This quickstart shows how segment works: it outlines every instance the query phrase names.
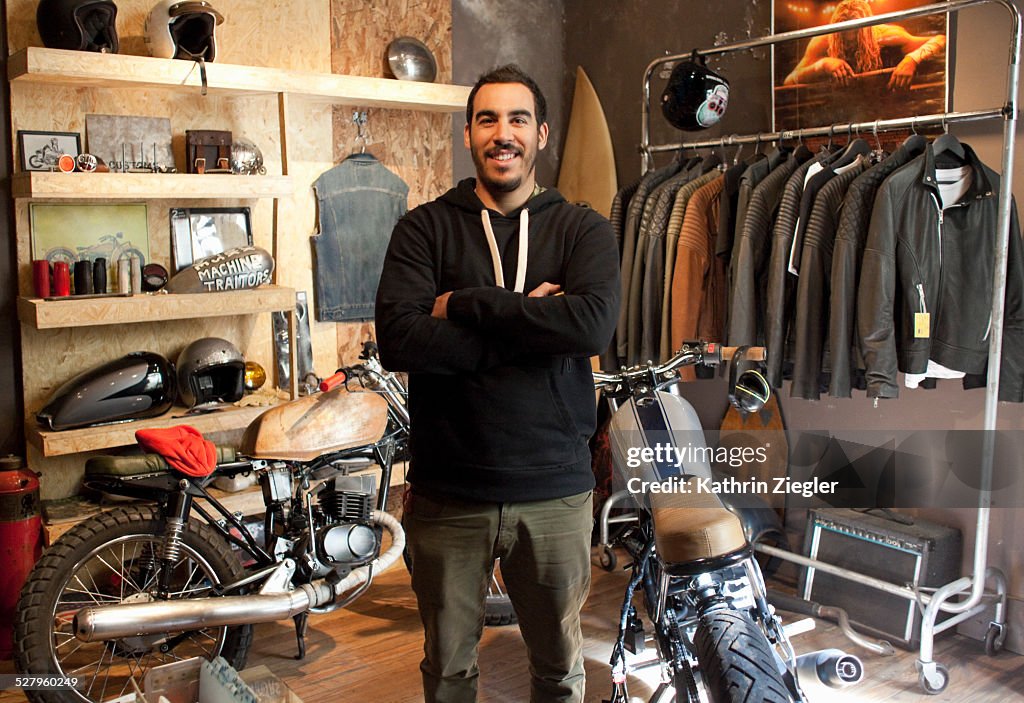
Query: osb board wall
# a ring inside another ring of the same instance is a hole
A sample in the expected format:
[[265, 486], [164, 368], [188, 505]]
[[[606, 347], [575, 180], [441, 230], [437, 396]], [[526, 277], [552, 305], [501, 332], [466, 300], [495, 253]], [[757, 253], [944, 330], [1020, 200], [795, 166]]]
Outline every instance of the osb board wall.
[[[391, 40], [403, 35], [418, 38], [432, 51], [438, 66], [436, 82], [451, 83], [451, 0], [379, 0], [371, 4], [360, 0], [331, 0], [331, 70], [336, 73], [377, 77], [390, 77], [386, 61], [386, 49]], [[367, 111], [367, 150], [409, 185], [409, 208], [415, 207], [436, 197], [452, 186], [451, 115], [412, 111], [375, 109]], [[337, 107], [333, 116], [333, 157], [336, 164], [361, 147], [353, 121], [353, 107]], [[347, 363], [355, 360], [364, 341], [374, 335], [372, 323], [336, 324], [338, 356]]]
[[[282, 173], [281, 136], [277, 97], [216, 98], [161, 90], [118, 90], [76, 89], [15, 83], [11, 90], [12, 136], [20, 129], [80, 132], [83, 136], [86, 113], [170, 117], [177, 167], [184, 168], [184, 131], [188, 129], [227, 129], [256, 143], [261, 148], [269, 174]], [[26, 418], [29, 423], [54, 387], [82, 370], [134, 350], [153, 350], [174, 358], [187, 342], [201, 336], [219, 335], [234, 341], [247, 356], [273, 369], [269, 314], [250, 316], [40, 332], [23, 328], [23, 372]], [[215, 0], [214, 5], [227, 19], [217, 30], [217, 62], [331, 72], [330, 0], [250, 2], [246, 0]], [[277, 283], [311, 292], [309, 236], [314, 230], [315, 210], [310, 183], [331, 164], [332, 141], [330, 109], [290, 102], [283, 111], [287, 122], [288, 172], [296, 181], [295, 197], [278, 200]], [[177, 201], [167, 199], [148, 202], [152, 260], [170, 265], [168, 207], [251, 206], [255, 243], [271, 251], [273, 245], [274, 203], [268, 200]], [[62, 497], [76, 492], [81, 475], [82, 457], [43, 459], [30, 449], [29, 463], [42, 473], [42, 498]], [[146, 55], [142, 26], [153, 0], [118, 0], [117, 27], [122, 54]], [[41, 46], [35, 20], [37, 0], [9, 0], [6, 4], [9, 48], [12, 53], [28, 46]], [[15, 211], [18, 230], [18, 289], [24, 294], [30, 290], [28, 203], [19, 202]], [[337, 364], [333, 324], [326, 339], [315, 341], [317, 370], [332, 371]]]

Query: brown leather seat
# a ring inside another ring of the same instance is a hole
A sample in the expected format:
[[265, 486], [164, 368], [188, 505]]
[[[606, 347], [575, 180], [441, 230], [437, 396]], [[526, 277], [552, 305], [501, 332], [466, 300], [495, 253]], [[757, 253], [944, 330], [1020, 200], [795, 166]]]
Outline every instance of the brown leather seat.
[[667, 564], [679, 563], [722, 556], [737, 551], [747, 545], [741, 522], [734, 514], [724, 507], [719, 498], [715, 494], [698, 492], [696, 481], [688, 481], [689, 492], [679, 491], [671, 493], [651, 493], [650, 499], [654, 521], [656, 548], [660, 559]]

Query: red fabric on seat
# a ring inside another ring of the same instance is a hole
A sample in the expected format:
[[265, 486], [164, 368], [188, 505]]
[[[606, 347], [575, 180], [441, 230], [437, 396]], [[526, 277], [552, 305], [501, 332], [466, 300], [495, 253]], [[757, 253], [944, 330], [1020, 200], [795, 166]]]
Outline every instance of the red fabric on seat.
[[180, 425], [168, 428], [142, 429], [136, 431], [135, 436], [138, 443], [148, 452], [156, 453], [163, 457], [172, 468], [189, 476], [202, 477], [211, 474], [216, 467], [216, 449], [213, 443], [203, 438], [200, 432], [193, 427], [185, 425]]

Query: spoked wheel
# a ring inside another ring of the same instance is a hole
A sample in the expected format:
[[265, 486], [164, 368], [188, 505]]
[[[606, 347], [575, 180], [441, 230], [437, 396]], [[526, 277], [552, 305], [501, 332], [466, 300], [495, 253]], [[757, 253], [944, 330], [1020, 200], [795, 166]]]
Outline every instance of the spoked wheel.
[[[156, 601], [164, 523], [152, 508], [129, 507], [98, 515], [76, 526], [49, 549], [34, 569], [21, 594], [15, 628], [15, 653], [17, 669], [24, 674], [70, 677], [78, 679], [75, 689], [26, 692], [35, 703], [78, 703], [108, 700], [142, 688], [145, 674], [154, 666], [198, 656], [210, 659], [220, 654], [236, 669], [242, 669], [252, 637], [252, 626], [216, 627], [187, 632], [154, 634], [100, 642], [86, 642], [76, 639], [71, 625], [75, 614], [81, 607]], [[215, 585], [231, 583], [243, 576], [242, 567], [222, 538], [204, 524], [190, 520], [183, 531], [181, 550], [171, 565], [169, 594], [172, 599], [207, 597]]]

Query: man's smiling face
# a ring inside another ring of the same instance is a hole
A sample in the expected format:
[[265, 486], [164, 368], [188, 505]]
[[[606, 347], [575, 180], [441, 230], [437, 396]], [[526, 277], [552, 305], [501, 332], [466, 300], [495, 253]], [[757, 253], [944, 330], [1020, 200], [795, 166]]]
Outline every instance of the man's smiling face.
[[470, 149], [477, 173], [477, 182], [493, 194], [512, 193], [520, 189], [533, 192], [535, 163], [538, 152], [547, 145], [548, 124], [537, 125], [533, 94], [527, 86], [519, 83], [494, 83], [483, 85], [474, 97], [472, 122], [466, 126], [464, 136], [466, 147]]

